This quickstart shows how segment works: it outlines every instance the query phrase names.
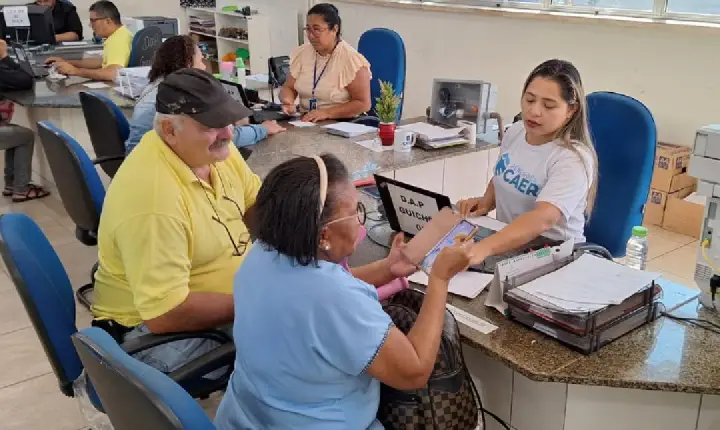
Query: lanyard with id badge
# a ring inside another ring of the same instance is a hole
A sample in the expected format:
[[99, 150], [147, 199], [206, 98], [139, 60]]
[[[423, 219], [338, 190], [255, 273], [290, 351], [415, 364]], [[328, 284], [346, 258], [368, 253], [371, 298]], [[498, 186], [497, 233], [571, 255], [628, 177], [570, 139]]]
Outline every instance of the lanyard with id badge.
[[315, 92], [318, 84], [320, 80], [324, 75], [327, 68], [332, 58], [332, 52], [326, 63], [318, 76], [317, 71], [317, 54], [316, 52], [315, 64], [313, 76], [313, 83], [311, 97], [309, 101], [309, 110], [312, 111], [316, 110], [318, 108], [317, 104], [317, 100], [315, 96]]

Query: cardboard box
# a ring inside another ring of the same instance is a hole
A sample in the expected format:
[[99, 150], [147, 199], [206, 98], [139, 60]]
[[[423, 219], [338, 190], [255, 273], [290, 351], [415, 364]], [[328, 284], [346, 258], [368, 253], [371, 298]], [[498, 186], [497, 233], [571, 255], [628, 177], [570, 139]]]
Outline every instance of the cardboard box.
[[664, 143], [658, 143], [656, 151], [656, 157], [651, 186], [652, 189], [672, 193], [695, 184], [695, 179], [687, 175], [687, 169], [692, 148]]
[[645, 208], [643, 224], [647, 224], [661, 226], [665, 210], [668, 194], [669, 193], [651, 188]]
[[643, 223], [653, 225], [662, 226], [666, 210], [667, 203], [671, 197], [677, 199], [681, 199], [691, 194], [695, 189], [694, 185], [677, 191], [674, 193], [669, 193], [661, 190], [651, 189], [646, 203]]
[[[683, 198], [675, 197], [675, 195], [670, 195], [667, 200], [666, 210], [663, 220], [663, 228], [677, 233], [696, 238], [700, 237], [704, 216], [704, 204], [694, 201], [688, 201]], [[703, 199], [695, 199], [701, 201]]]

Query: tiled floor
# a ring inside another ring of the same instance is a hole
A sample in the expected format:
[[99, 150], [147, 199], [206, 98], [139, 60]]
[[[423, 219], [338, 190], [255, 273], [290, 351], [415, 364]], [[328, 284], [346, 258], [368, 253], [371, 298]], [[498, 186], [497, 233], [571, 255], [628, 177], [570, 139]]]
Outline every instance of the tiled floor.
[[[0, 262], [0, 406], [0, 426], [4, 430], [50, 429], [59, 430], [78, 430], [87, 428], [74, 400], [67, 398], [60, 393], [56, 380], [3, 264]], [[81, 286], [89, 281], [89, 272], [96, 259], [96, 249], [87, 247], [79, 243], [74, 236], [74, 228], [56, 195], [43, 200], [18, 204], [0, 200], [0, 213], [23, 212], [32, 217], [41, 227], [55, 248], [67, 271], [74, 286]], [[663, 272], [670, 280], [691, 286], [697, 245], [696, 240], [662, 230], [656, 227], [649, 227], [650, 257], [649, 269]], [[78, 328], [88, 327], [91, 319], [89, 312], [78, 306]], [[212, 414], [221, 396], [215, 396], [203, 402], [203, 406]]]

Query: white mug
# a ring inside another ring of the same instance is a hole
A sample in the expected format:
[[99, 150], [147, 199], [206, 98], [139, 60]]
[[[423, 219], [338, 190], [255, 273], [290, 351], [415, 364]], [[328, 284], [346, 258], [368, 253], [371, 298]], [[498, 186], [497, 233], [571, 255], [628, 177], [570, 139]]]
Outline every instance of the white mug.
[[416, 136], [415, 132], [399, 129], [395, 131], [393, 150], [399, 152], [409, 152], [415, 144], [416, 140]]

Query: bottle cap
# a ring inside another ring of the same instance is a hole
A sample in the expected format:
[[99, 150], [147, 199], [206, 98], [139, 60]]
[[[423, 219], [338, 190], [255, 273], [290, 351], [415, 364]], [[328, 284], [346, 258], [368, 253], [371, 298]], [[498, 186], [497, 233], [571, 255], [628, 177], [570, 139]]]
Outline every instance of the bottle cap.
[[236, 68], [245, 68], [245, 65], [243, 59], [240, 57], [239, 56], [236, 60]]
[[642, 237], [646, 237], [648, 232], [647, 228], [642, 226], [637, 226], [632, 228], [632, 234], [633, 236]]

